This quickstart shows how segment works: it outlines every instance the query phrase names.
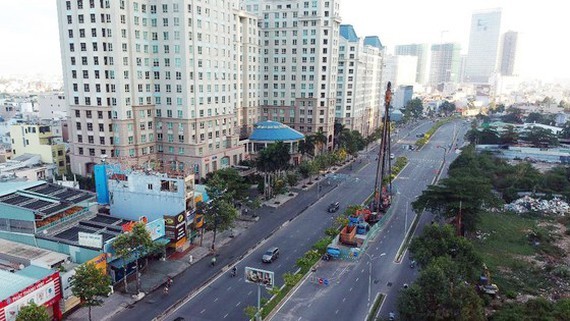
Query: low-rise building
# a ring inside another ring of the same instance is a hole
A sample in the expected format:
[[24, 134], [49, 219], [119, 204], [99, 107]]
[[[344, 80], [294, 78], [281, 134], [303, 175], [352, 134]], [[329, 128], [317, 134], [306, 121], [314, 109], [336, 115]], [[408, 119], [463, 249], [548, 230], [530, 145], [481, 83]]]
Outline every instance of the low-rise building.
[[42, 162], [49, 164], [55, 164], [57, 167], [57, 173], [61, 174], [65, 173], [67, 168], [66, 153], [66, 147], [61, 140], [61, 136], [55, 135], [52, 131], [51, 126], [45, 125], [22, 123], [24, 124], [13, 124], [10, 129], [10, 134], [12, 142], [12, 153], [13, 157], [25, 154], [40, 154]]

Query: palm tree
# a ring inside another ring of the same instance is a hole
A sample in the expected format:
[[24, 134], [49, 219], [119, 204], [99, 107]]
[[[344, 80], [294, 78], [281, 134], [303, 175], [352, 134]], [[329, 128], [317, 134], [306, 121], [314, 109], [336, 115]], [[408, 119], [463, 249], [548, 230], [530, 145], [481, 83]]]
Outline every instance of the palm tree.
[[300, 141], [299, 144], [298, 149], [301, 154], [302, 158], [307, 154], [312, 155], [314, 154], [315, 147], [313, 142], [310, 136], [309, 136], [304, 140]]
[[346, 129], [346, 126], [345, 125], [341, 123], [335, 122], [334, 127], [334, 145], [335, 149], [340, 147], [340, 136], [342, 132]]
[[320, 153], [321, 155], [323, 152], [327, 142], [327, 138], [325, 134], [321, 131], [319, 131], [317, 132], [311, 136], [313, 140], [313, 143], [319, 147]]

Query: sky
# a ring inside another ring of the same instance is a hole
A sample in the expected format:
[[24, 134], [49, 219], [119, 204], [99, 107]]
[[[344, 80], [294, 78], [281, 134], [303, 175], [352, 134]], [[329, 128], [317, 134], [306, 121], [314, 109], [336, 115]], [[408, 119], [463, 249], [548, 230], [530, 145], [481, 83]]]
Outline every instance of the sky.
[[[458, 42], [462, 44], [463, 52], [467, 53], [471, 15], [473, 11], [499, 7], [503, 8], [502, 25], [504, 30], [519, 31], [523, 43], [519, 51], [519, 58], [521, 75], [527, 77], [538, 77], [547, 80], [554, 78], [570, 78], [570, 60], [564, 56], [570, 56], [570, 43], [567, 39], [567, 32], [570, 28], [567, 24], [570, 3], [563, 0], [524, 1], [520, 0], [397, 0], [390, 1], [380, 0], [343, 0], [341, 7], [342, 24], [352, 24], [359, 36], [377, 35], [390, 53], [397, 44], [421, 43]], [[0, 39], [4, 40], [0, 53], [0, 77], [8, 75], [21, 74], [32, 75], [36, 74], [61, 75], [61, 66], [56, 2], [61, 0], [0, 0]]]

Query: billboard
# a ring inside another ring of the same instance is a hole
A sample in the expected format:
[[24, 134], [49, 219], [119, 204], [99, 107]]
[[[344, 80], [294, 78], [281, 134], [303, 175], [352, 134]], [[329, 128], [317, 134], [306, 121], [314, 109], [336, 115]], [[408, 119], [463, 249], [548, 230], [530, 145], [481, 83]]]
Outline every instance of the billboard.
[[264, 285], [267, 287], [274, 287], [274, 272], [255, 268], [249, 267], [245, 267], [245, 281], [248, 283], [252, 283]]
[[103, 245], [103, 235], [83, 232], [78, 232], [78, 241], [79, 245], [84, 246], [100, 249], [102, 249]]
[[186, 226], [186, 222], [185, 213], [181, 213], [175, 216], [164, 216], [165, 226], [165, 233], [167, 238], [175, 242], [176, 242], [182, 239], [187, 236]]
[[165, 220], [162, 218], [149, 222], [146, 224], [146, 228], [150, 235], [153, 241], [165, 235]]

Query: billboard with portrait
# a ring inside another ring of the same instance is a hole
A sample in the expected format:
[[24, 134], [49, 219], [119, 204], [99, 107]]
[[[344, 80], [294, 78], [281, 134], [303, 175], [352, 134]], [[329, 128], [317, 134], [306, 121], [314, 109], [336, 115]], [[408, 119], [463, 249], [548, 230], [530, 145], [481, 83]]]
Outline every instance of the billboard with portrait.
[[260, 284], [270, 288], [274, 286], [274, 272], [255, 268], [249, 267], [245, 267], [245, 278], [246, 282], [251, 283]]

